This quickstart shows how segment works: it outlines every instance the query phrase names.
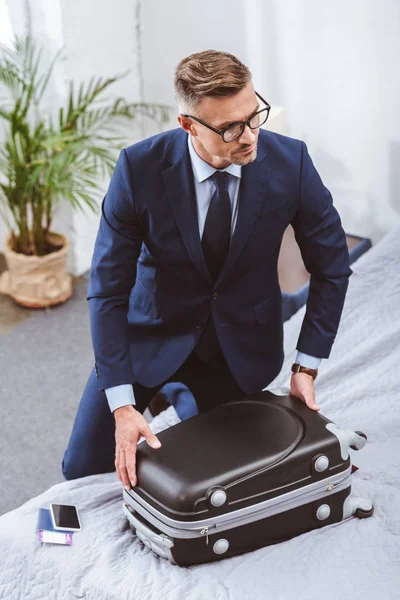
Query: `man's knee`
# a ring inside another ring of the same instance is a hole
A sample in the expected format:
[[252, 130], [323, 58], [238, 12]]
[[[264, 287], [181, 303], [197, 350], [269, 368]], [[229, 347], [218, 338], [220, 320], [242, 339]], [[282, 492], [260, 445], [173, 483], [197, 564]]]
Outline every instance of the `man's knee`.
[[66, 480], [72, 480], [80, 477], [80, 475], [76, 473], [75, 469], [72, 467], [66, 459], [65, 453], [62, 462], [62, 471], [63, 475]]
[[67, 453], [65, 453], [62, 462], [62, 471], [63, 475], [66, 480], [71, 480], [86, 476], [87, 475], [82, 468], [82, 463], [78, 464], [76, 461], [72, 461], [67, 458]]
[[82, 460], [82, 458], [78, 459], [73, 459], [69, 458], [67, 452], [64, 455], [61, 466], [63, 475], [66, 480], [72, 480], [93, 475], [104, 473], [112, 472], [116, 470], [112, 459], [108, 459], [106, 465], [104, 460], [99, 462], [91, 461], [90, 462]]

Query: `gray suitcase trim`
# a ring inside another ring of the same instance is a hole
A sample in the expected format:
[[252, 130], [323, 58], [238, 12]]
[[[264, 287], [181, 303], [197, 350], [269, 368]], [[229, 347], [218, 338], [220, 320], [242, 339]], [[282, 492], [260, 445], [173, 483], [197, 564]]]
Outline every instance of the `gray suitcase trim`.
[[154, 551], [160, 556], [169, 560], [176, 565], [171, 551], [174, 544], [172, 539], [161, 534], [157, 534], [149, 528], [132, 513], [130, 507], [126, 504], [123, 505], [124, 512], [131, 525], [135, 528], [137, 537], [141, 540], [144, 545]]
[[220, 532], [272, 516], [279, 513], [287, 511], [317, 500], [328, 497], [346, 488], [351, 486], [351, 476], [352, 466], [339, 474], [336, 474], [321, 481], [313, 483], [298, 490], [292, 491], [249, 507], [242, 508], [224, 515], [219, 515], [203, 520], [189, 522], [175, 520], [163, 515], [142, 498], [136, 495], [134, 490], [127, 491], [123, 489], [123, 496], [126, 503], [158, 529], [171, 537], [185, 539], [207, 536], [211, 529], [213, 533]]

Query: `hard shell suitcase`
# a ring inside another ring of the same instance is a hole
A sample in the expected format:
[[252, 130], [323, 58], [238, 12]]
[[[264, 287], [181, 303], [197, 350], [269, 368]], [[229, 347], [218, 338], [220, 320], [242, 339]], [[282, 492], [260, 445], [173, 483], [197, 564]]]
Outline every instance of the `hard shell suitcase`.
[[341, 429], [323, 415], [310, 409], [299, 399], [290, 395], [290, 391], [284, 388], [259, 393], [239, 401], [227, 403], [182, 422], [158, 434], [162, 447], [156, 451], [145, 443], [139, 443], [137, 450], [137, 485], [129, 491], [123, 490], [124, 511], [132, 529], [144, 544], [158, 554], [179, 565], [191, 565], [227, 557], [286, 540], [305, 532], [355, 516], [362, 518], [372, 516], [373, 510], [372, 502], [351, 496], [351, 464], [349, 449], [359, 450], [366, 444], [366, 434]]

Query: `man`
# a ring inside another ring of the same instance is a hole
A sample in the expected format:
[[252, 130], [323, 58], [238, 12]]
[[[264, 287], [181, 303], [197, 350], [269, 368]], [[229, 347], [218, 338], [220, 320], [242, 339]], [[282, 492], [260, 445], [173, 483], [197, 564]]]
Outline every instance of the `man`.
[[151, 137], [122, 150], [105, 197], [92, 262], [88, 294], [95, 365], [85, 389], [62, 466], [66, 479], [117, 469], [118, 478], [127, 489], [136, 483], [135, 455], [137, 442], [142, 434], [153, 448], [161, 446], [142, 414], [151, 399], [166, 382], [178, 381], [190, 388], [200, 412], [262, 390], [279, 374], [283, 361], [282, 302], [277, 273], [277, 262], [283, 233], [291, 222], [306, 266], [311, 275], [307, 308], [297, 344], [298, 352], [290, 384], [291, 393], [300, 398], [313, 410], [320, 410], [315, 401], [314, 381], [321, 358], [328, 358], [340, 320], [351, 271], [345, 236], [337, 211], [312, 162], [304, 142], [260, 129], [268, 116], [270, 105], [254, 90], [249, 69], [229, 53], [207, 50], [182, 59], [175, 72], [175, 88], [179, 109], [179, 128]]

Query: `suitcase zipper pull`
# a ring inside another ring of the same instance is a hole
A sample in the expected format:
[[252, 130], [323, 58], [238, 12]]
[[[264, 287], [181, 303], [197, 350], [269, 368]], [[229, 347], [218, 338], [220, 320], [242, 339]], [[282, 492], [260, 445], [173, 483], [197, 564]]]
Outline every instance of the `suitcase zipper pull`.
[[327, 484], [326, 489], [327, 491], [331, 491], [337, 487], [338, 487], [339, 483], [332, 483], [328, 485]]
[[209, 544], [208, 533], [208, 527], [203, 528], [200, 532], [200, 535], [206, 535], [206, 542], [207, 546]]

